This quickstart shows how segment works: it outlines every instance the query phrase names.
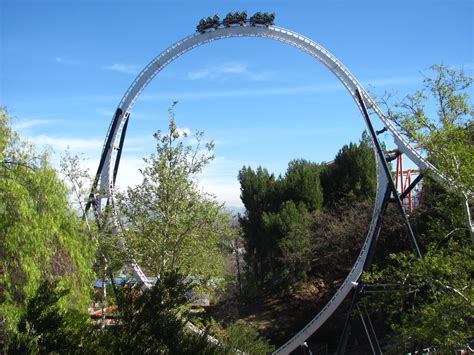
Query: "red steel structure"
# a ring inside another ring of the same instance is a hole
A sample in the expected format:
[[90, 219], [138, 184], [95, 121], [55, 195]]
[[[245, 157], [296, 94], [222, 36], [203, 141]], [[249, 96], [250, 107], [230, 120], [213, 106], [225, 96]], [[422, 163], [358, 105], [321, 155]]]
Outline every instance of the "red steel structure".
[[412, 183], [420, 174], [420, 168], [403, 170], [403, 154], [398, 150], [391, 150], [386, 152], [387, 153], [392, 156], [392, 160], [396, 160], [395, 178], [394, 179], [396, 188], [402, 198], [401, 197], [402, 203], [404, 208], [407, 213], [412, 213], [415, 208], [419, 206], [420, 202], [420, 197], [422, 190], [418, 189], [418, 190], [409, 189]]

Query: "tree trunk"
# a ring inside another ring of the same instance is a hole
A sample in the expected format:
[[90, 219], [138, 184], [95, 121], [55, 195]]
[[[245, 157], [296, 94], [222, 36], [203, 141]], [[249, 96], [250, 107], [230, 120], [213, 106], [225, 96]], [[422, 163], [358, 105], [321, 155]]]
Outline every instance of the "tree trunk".
[[464, 206], [465, 211], [466, 225], [469, 231], [471, 240], [474, 244], [474, 231], [472, 219], [471, 214], [469, 201], [469, 197], [465, 194], [463, 194], [463, 198]]
[[240, 271], [240, 261], [239, 246], [237, 238], [235, 238], [234, 241], [234, 247], [236, 259], [237, 277], [239, 291], [239, 295], [242, 296], [241, 274]]

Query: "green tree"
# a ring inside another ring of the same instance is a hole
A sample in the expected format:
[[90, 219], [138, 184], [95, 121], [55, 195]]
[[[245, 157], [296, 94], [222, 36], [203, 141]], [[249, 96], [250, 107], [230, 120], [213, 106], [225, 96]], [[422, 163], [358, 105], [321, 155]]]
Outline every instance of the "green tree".
[[321, 209], [323, 204], [323, 193], [320, 182], [320, 174], [323, 166], [301, 159], [290, 161], [285, 175], [282, 180], [282, 188], [284, 192], [283, 201], [293, 201], [296, 203], [303, 203], [309, 211], [313, 211]]
[[364, 132], [359, 144], [351, 143], [342, 147], [337, 154], [333, 163], [329, 164], [321, 175], [321, 183], [324, 193], [324, 204], [329, 207], [333, 207], [343, 198], [350, 194], [355, 198], [361, 200], [374, 197], [376, 189], [376, 169], [374, 153], [371, 141], [366, 132]]
[[256, 330], [236, 321], [227, 329], [227, 333], [223, 340], [223, 347], [219, 350], [223, 353], [231, 355], [236, 353], [236, 349], [247, 354], [256, 355], [271, 354], [275, 348], [267, 343], [269, 342], [261, 337]]
[[311, 257], [313, 248], [310, 238], [310, 215], [305, 204], [301, 202], [297, 205], [292, 201], [283, 202], [281, 209], [278, 214], [270, 214], [264, 216], [264, 224], [272, 227], [277, 238], [278, 256], [278, 280], [277, 284], [288, 287], [298, 282], [307, 281], [311, 267]]
[[[453, 69], [443, 65], [432, 65], [432, 75], [424, 78], [424, 88], [412, 95], [408, 95], [400, 102], [390, 105], [385, 99], [388, 115], [411, 142], [417, 145], [426, 152], [428, 158], [438, 169], [445, 176], [450, 180], [450, 188], [457, 192], [462, 198], [464, 206], [465, 222], [473, 242], [474, 242], [474, 232], [470, 204], [473, 198], [474, 184], [474, 127], [473, 122], [474, 108], [470, 102], [468, 93], [474, 79], [466, 76], [462, 70]], [[429, 109], [434, 106], [434, 110]]]
[[57, 281], [53, 281], [44, 280], [40, 284], [33, 296], [28, 300], [17, 325], [17, 331], [9, 342], [8, 353], [14, 354], [23, 353], [35, 354], [38, 353], [69, 353], [78, 352], [89, 341], [89, 337], [93, 335], [91, 326], [89, 322], [86, 314], [73, 309], [66, 309], [60, 305], [65, 299], [70, 290], [59, 286]]
[[411, 253], [404, 252], [390, 255], [391, 264], [380, 271], [376, 270], [365, 276], [365, 281], [371, 283], [382, 283], [396, 286], [384, 295], [373, 295], [364, 300], [370, 305], [369, 309], [383, 308], [386, 319], [392, 330], [386, 340], [388, 353], [393, 353], [421, 351], [425, 348], [434, 347], [443, 353], [463, 348], [472, 341], [472, 330], [474, 315], [474, 288], [472, 284], [472, 273], [474, 269], [474, 254], [471, 246], [464, 246], [458, 241], [451, 239], [443, 246], [433, 244], [429, 247], [423, 259], [419, 259]]
[[15, 331], [17, 321], [26, 301], [33, 295], [42, 279], [57, 279], [71, 290], [62, 306], [85, 310], [89, 301], [90, 289], [94, 277], [92, 269], [95, 247], [85, 232], [85, 227], [75, 211], [69, 208], [68, 199], [68, 191], [49, 163], [47, 153], [38, 154], [31, 145], [22, 141], [9, 125], [9, 117], [5, 111], [1, 109], [0, 114], [0, 288], [0, 312], [5, 316], [7, 336]]
[[119, 198], [120, 211], [123, 215], [126, 228], [124, 241], [137, 262], [158, 277], [166, 271], [177, 270], [184, 274], [199, 278], [202, 281], [221, 275], [223, 271], [223, 245], [232, 234], [228, 215], [223, 210], [222, 206], [215, 201], [214, 197], [200, 190], [195, 178], [213, 158], [212, 152], [214, 145], [209, 143], [203, 145], [203, 132], [198, 132], [191, 138], [197, 143], [193, 145], [186, 145], [188, 137], [186, 133], [180, 132], [175, 124], [173, 111], [171, 107], [169, 130], [165, 135], [158, 131], [154, 136], [157, 142], [156, 153], [145, 159], [147, 166], [141, 170], [144, 182], [133, 188], [128, 188], [126, 193]]
[[216, 346], [207, 342], [206, 337], [193, 333], [186, 325], [186, 321], [183, 317], [186, 310], [188, 301], [185, 295], [192, 287], [182, 276], [175, 272], [163, 271], [161, 277], [151, 289], [142, 290], [139, 286], [125, 286], [121, 293], [122, 304], [120, 322], [118, 329], [119, 336], [116, 338], [118, 353], [125, 354], [218, 354]]
[[263, 283], [265, 276], [271, 269], [268, 264], [271, 259], [271, 254], [275, 246], [274, 240], [267, 235], [263, 230], [262, 217], [265, 212], [276, 212], [279, 206], [279, 190], [278, 183], [273, 174], [268, 173], [268, 170], [260, 167], [255, 171], [249, 167], [243, 167], [239, 172], [238, 178], [241, 186], [241, 199], [246, 209], [245, 214], [239, 216], [239, 221], [242, 229], [245, 247], [245, 259], [250, 272], [254, 277], [256, 282]]
[[472, 330], [474, 315], [474, 289], [472, 283], [472, 275], [474, 271], [473, 245], [466, 236], [472, 233], [469, 201], [472, 197], [473, 177], [473, 155], [472, 106], [468, 101], [467, 91], [473, 80], [465, 76], [464, 72], [436, 65], [431, 68], [433, 75], [425, 78], [423, 89], [388, 108], [388, 114], [412, 143], [418, 144], [429, 159], [451, 183], [450, 191], [434, 182], [429, 177], [425, 178], [421, 205], [410, 218], [424, 245], [425, 254], [422, 260], [408, 252], [392, 253], [382, 269], [376, 268], [364, 276], [365, 282], [389, 284], [394, 286], [391, 292], [372, 294], [364, 300], [374, 309], [383, 307], [387, 323], [391, 330], [386, 339], [388, 352], [414, 351], [429, 347], [435, 347], [443, 354], [462, 348], [472, 341]]

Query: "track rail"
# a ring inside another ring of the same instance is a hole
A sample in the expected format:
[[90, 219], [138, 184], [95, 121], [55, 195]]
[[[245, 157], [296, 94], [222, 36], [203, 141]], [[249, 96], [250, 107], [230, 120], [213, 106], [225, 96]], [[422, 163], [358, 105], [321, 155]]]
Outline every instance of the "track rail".
[[[393, 136], [396, 145], [400, 151], [404, 153], [419, 167], [422, 172], [427, 172], [439, 182], [447, 186], [453, 186], [452, 182], [442, 176], [436, 168], [422, 157], [408, 142], [384, 114], [358, 81], [342, 63], [330, 52], [317, 43], [302, 35], [286, 29], [274, 26], [252, 26], [248, 25], [242, 26], [225, 27], [203, 33], [197, 33], [189, 36], [175, 43], [153, 59], [134, 80], [122, 98], [118, 106], [121, 114], [114, 117], [106, 137], [102, 154], [103, 165], [97, 172], [96, 181], [99, 185], [99, 192], [92, 194], [100, 207], [100, 201], [106, 199], [109, 204], [115, 207], [114, 188], [114, 176], [118, 168], [120, 159], [119, 151], [122, 147], [124, 136], [124, 127], [128, 120], [132, 107], [140, 95], [153, 78], [168, 65], [187, 52], [197, 47], [217, 40], [234, 37], [255, 37], [266, 38], [288, 44], [308, 54], [327, 67], [338, 79], [352, 97], [363, 114], [363, 109], [357, 98], [358, 89], [367, 107], [370, 107], [381, 122]], [[376, 157], [378, 184], [372, 219], [367, 236], [359, 255], [347, 277], [328, 303], [306, 326], [286, 343], [274, 352], [277, 354], [288, 354], [299, 346], [319, 328], [339, 306], [359, 280], [365, 262], [367, 258], [371, 242], [377, 232], [377, 221], [381, 214], [384, 197], [388, 182], [379, 157]], [[132, 267], [136, 277], [142, 281], [145, 285], [149, 285], [148, 281], [138, 265], [133, 262]], [[119, 219], [114, 208], [114, 221], [119, 226]]]

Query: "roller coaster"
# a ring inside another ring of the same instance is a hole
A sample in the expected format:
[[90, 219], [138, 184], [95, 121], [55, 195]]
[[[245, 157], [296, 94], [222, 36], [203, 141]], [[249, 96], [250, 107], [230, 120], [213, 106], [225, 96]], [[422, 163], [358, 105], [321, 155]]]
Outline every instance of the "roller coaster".
[[[382, 218], [390, 198], [394, 199], [404, 217], [410, 241], [417, 254], [421, 259], [421, 254], [406, 216], [388, 166], [386, 158], [382, 149], [371, 119], [376, 118], [383, 127], [383, 131], [387, 131], [393, 136], [395, 144], [399, 152], [405, 154], [420, 169], [420, 174], [407, 189], [412, 189], [427, 172], [439, 182], [448, 187], [454, 185], [415, 150], [384, 114], [353, 74], [329, 51], [314, 41], [298, 33], [273, 25], [274, 15], [258, 13], [247, 20], [247, 13], [229, 14], [221, 24], [218, 16], [210, 17], [199, 22], [196, 33], [184, 38], [173, 44], [158, 55], [140, 72], [124, 94], [117, 108], [108, 130], [87, 208], [93, 207], [97, 217], [102, 214], [106, 206], [112, 206], [112, 218], [117, 228], [122, 228], [115, 202], [115, 184], [128, 125], [130, 121], [132, 107], [151, 80], [167, 66], [184, 54], [195, 48], [218, 40], [236, 37], [258, 37], [278, 41], [299, 49], [324, 65], [337, 78], [353, 99], [362, 114], [373, 142], [377, 168], [377, 192], [372, 216], [367, 235], [360, 252], [351, 270], [337, 291], [319, 313], [302, 329], [277, 350], [274, 354], [288, 354], [300, 346], [304, 346], [305, 342], [329, 317], [341, 304], [346, 297], [353, 291], [352, 308], [356, 307], [356, 299], [361, 287], [360, 278], [363, 271], [367, 270], [370, 265], [375, 244], [380, 231]], [[139, 266], [132, 261], [131, 266], [135, 277], [147, 288], [151, 285]], [[372, 348], [374, 353], [378, 353], [375, 344]], [[342, 336], [347, 333], [345, 328]]]

